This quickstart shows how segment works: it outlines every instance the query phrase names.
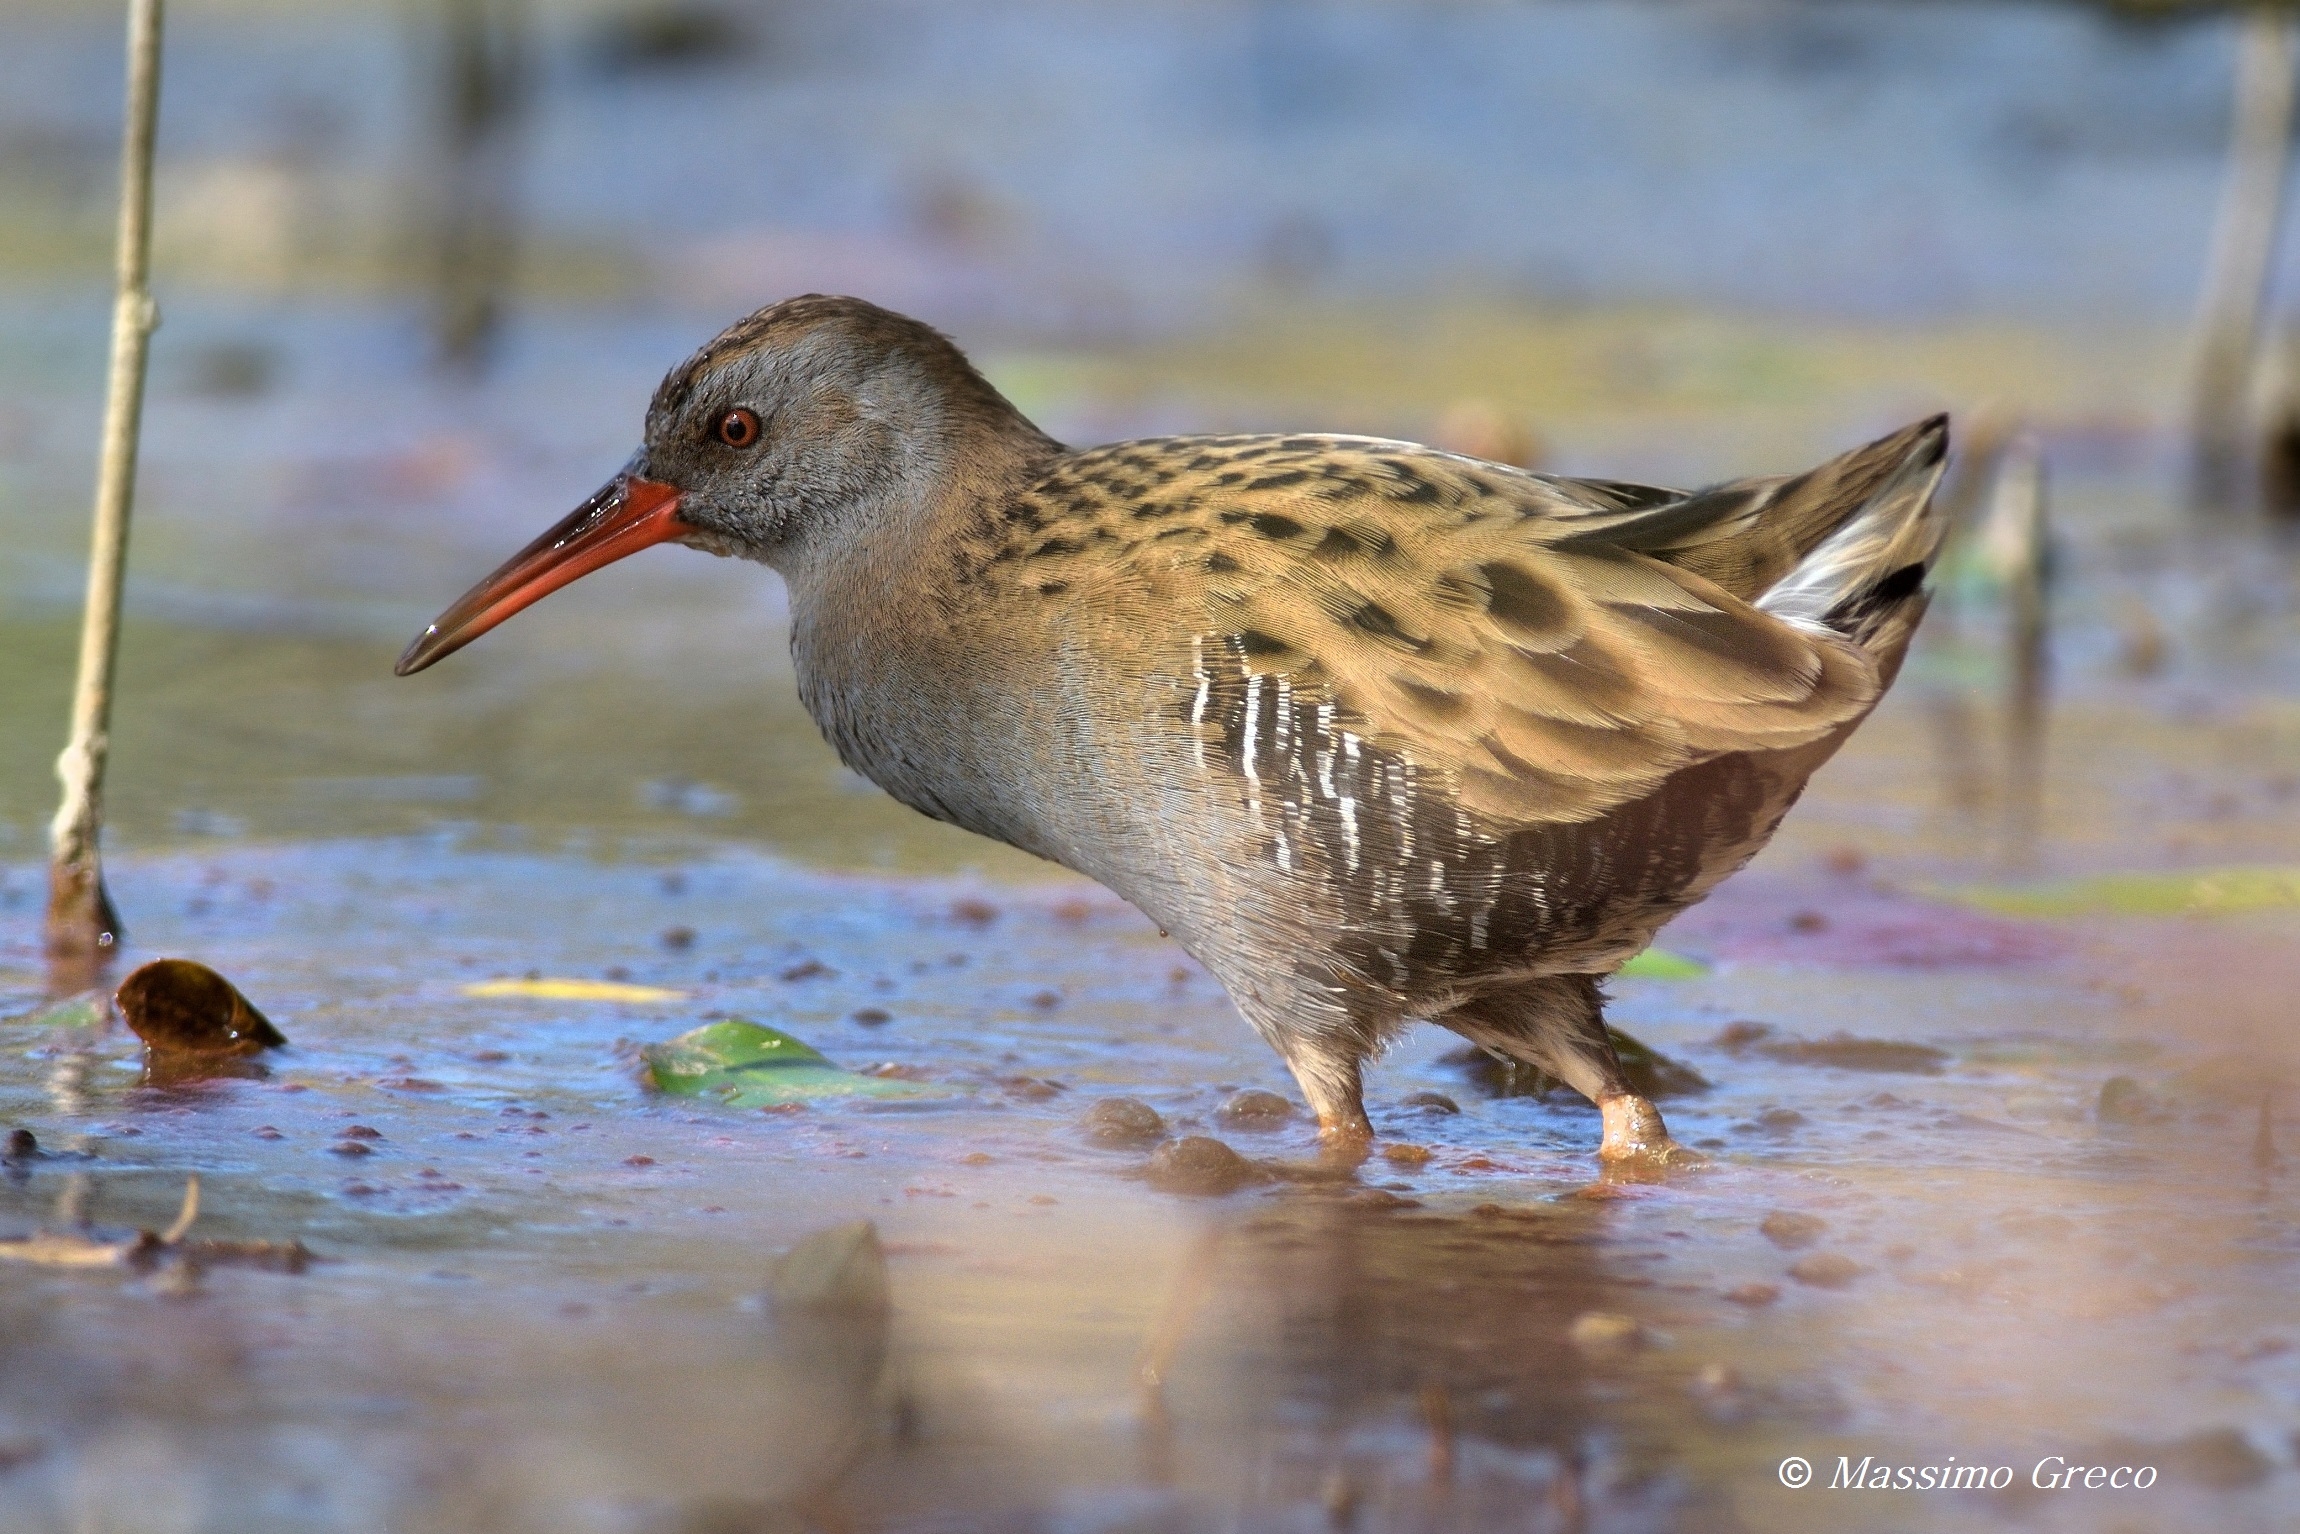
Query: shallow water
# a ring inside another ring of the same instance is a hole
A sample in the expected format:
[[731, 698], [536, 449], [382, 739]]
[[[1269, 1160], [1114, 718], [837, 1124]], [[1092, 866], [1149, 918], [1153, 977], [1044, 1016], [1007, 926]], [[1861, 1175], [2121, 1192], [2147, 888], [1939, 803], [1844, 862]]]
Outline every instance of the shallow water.
[[[510, 853], [446, 831], [427, 837], [211, 849], [122, 860], [139, 952], [194, 952], [234, 976], [290, 1034], [264, 1079], [144, 1088], [127, 1033], [13, 1033], [0, 1077], [0, 1121], [33, 1127], [48, 1153], [0, 1189], [0, 1219], [28, 1226], [80, 1175], [100, 1226], [165, 1225], [189, 1171], [203, 1178], [205, 1236], [302, 1239], [323, 1259], [300, 1277], [215, 1269], [188, 1300], [131, 1276], [13, 1269], [1, 1294], [0, 1438], [12, 1456], [1, 1528], [750, 1528], [826, 1500], [869, 1528], [1296, 1528], [1353, 1507], [1365, 1527], [1846, 1527], [1848, 1492], [1781, 1487], [1781, 1459], [2033, 1465], [2045, 1454], [2157, 1464], [2149, 1492], [1876, 1494], [1897, 1527], [2279, 1527], [2290, 1509], [2300, 1370], [2288, 1305], [2300, 1260], [2289, 1166], [2254, 1159], [2263, 1091], [2290, 1078], [2294, 916], [2043, 926], [1949, 913], [1830, 874], [1751, 876], [1714, 902], [1682, 945], [1720, 962], [1702, 979], [1621, 982], [1616, 1020], [1716, 1083], [1668, 1110], [1713, 1166], [1654, 1185], [1593, 1176], [1594, 1115], [1567, 1102], [1489, 1096], [1433, 1037], [1413, 1039], [1374, 1078], [1382, 1153], [1352, 1182], [1295, 1179], [1314, 1149], [1305, 1123], [1241, 1132], [1218, 1114], [1234, 1088], [1290, 1089], [1205, 976], [1119, 903], [1083, 884], [829, 874], [743, 850], [605, 859]], [[852, 1066], [888, 1062], [952, 1090], [948, 1098], [737, 1115], [642, 1091], [631, 1047], [723, 1013], [772, 1021]], [[811, 1231], [859, 1214], [889, 1243], [896, 1308], [886, 1348], [829, 1352], [760, 1306], [768, 1258]], [[1190, 1199], [1144, 1185], [1144, 1152], [1095, 1148], [1076, 1127], [1090, 1102], [1119, 1093], [1153, 1104], [1173, 1132], [1214, 1133], [1282, 1175], [1224, 1199]], [[1843, 1030], [1941, 1050], [1934, 1071], [1884, 1073], [1785, 1063], [1717, 1041], [1748, 1018], [1812, 1040]], [[1782, 902], [1895, 926], [1898, 962], [1734, 960], [1810, 930]], [[625, 978], [686, 993], [675, 1003], [473, 1001], [465, 983], [525, 972]], [[2137, 1079], [2161, 1116], [2109, 1123], [2097, 1107], [2108, 1077]], [[1574, 1325], [1592, 1311], [1635, 1318], [1642, 1346], [1577, 1346]], [[1818, 1221], [1796, 1247], [1763, 1234], [1781, 1210]], [[7, 1010], [37, 997], [19, 942]], [[1451, 1420], [1450, 1464], [1434, 1468], [1432, 1410]], [[1145, 1348], [1166, 1355], [1157, 1396], [1136, 1381]]]
[[[205, 1237], [304, 1241], [322, 1260], [299, 1276], [213, 1267], [188, 1299], [157, 1276], [6, 1268], [0, 1296], [0, 1529], [1385, 1529], [2284, 1528], [2300, 1500], [2293, 1032], [2300, 911], [2016, 920], [1919, 898], [1918, 891], [2103, 870], [2298, 863], [2290, 576], [2256, 548], [2243, 562], [2132, 529], [2133, 487], [2075, 485], [2045, 834], [2024, 870], [2002, 832], [1988, 606], [1953, 603], [1891, 701], [1822, 777], [1763, 861], [1665, 936], [1707, 974], [1618, 984], [1614, 1020], [1714, 1084], [1665, 1108], [1712, 1166], [1656, 1185], [1599, 1180], [1594, 1114], [1570, 1102], [1494, 1095], [1433, 1030], [1409, 1038], [1372, 1079], [1382, 1152], [1351, 1182], [1308, 1180], [1309, 1126], [1239, 1129], [1218, 1114], [1233, 1090], [1292, 1088], [1200, 970], [1102, 892], [906, 813], [838, 770], [791, 699], [774, 585], [765, 573], [667, 552], [565, 594], [420, 680], [388, 677], [400, 632], [512, 544], [590, 471], [572, 451], [525, 467], [486, 457], [336, 550], [302, 537], [294, 456], [269, 495], [232, 499], [162, 461], [149, 532], [143, 612], [125, 650], [113, 874], [135, 961], [188, 953], [228, 973], [292, 1039], [262, 1079], [144, 1088], [134, 1038], [0, 1023], [0, 1126], [32, 1128], [49, 1154], [0, 1182], [0, 1236], [47, 1222], [76, 1178], [100, 1228], [164, 1227], [196, 1172]], [[738, 1114], [645, 1091], [634, 1051], [723, 1013], [782, 1026], [848, 1066], [895, 1065], [948, 1097]], [[896, 1304], [885, 1336], [830, 1335], [761, 1301], [775, 1253], [855, 1216], [878, 1224]], [[1125, 1094], [1275, 1170], [1222, 1199], [1161, 1192], [1144, 1178], [1149, 1149], [1098, 1148], [1077, 1127], [1095, 1099]], [[45, 736], [12, 728], [4, 800], [20, 849], [0, 886], [0, 1018], [32, 1009]], [[60, 717], [68, 618], [36, 585], [10, 621], [8, 717]], [[660, 1004], [473, 999], [464, 985], [532, 973], [658, 985], [684, 994]], [[1826, 1490], [1857, 1464], [2011, 1466], [2003, 1493]], [[2137, 592], [2168, 617], [2163, 669], [2124, 675], [2118, 601]], [[2049, 1457], [2158, 1469], [2143, 1492], [2027, 1486]], [[1822, 1221], [1809, 1245], [1781, 1246], [1763, 1226], [1779, 1212]], [[1818, 1486], [1780, 1484], [1789, 1455], [1817, 1466]], [[1844, 1051], [1835, 1034], [1935, 1051]], [[2254, 1160], [2265, 1098], [2275, 1163]]]
[[[2171, 345], [2127, 312], [2073, 335], [1954, 320], [1896, 329], [1639, 309], [1242, 303], [1236, 327], [1115, 343], [987, 340], [990, 371], [1067, 439], [1264, 424], [1417, 432], [1457, 393], [1491, 394], [1537, 420], [1561, 469], [1692, 479], [1791, 467], [1936, 406], [2012, 397], [2044, 424], [2065, 548], [2041, 832], [2024, 845], [2004, 785], [1996, 611], [1982, 582], [1953, 579], [1896, 694], [1818, 781], [1765, 858], [1664, 936], [1701, 973], [1617, 984], [1614, 1021], [1710, 1083], [1663, 1106], [1710, 1165], [1657, 1183], [1601, 1179], [1587, 1107], [1508, 1092], [1434, 1030], [1409, 1036], [1372, 1076], [1378, 1154], [1352, 1178], [1317, 1175], [1308, 1124], [1234, 1122], [1235, 1093], [1294, 1089], [1199, 968], [1094, 887], [907, 813], [836, 765], [791, 696], [779, 589], [765, 572], [663, 550], [581, 585], [415, 681], [388, 675], [413, 628], [623, 461], [653, 378], [715, 323], [632, 309], [526, 309], [491, 382], [446, 388], [421, 371], [411, 308], [334, 296], [288, 306], [172, 292], [156, 351], [112, 787], [112, 872], [133, 962], [190, 954], [229, 975], [291, 1038], [260, 1075], [145, 1086], [129, 1033], [38, 1026], [37, 860], [70, 658], [103, 306], [49, 293], [0, 304], [0, 1121], [44, 1150], [0, 1170], [0, 1239], [81, 1209], [103, 1232], [165, 1227], [197, 1174], [202, 1237], [305, 1242], [307, 1272], [103, 1273], [0, 1264], [0, 1530], [1380, 1530], [2289, 1529], [2300, 1507], [2298, 908], [2188, 915], [1995, 916], [1956, 891], [2120, 871], [2300, 865], [2300, 595], [2289, 548], [2183, 525], [2164, 494]], [[1768, 51], [1835, 35], [1711, 19], [1698, 47], [1672, 45], [1643, 7], [1570, 7], [1599, 57], [1657, 38], [1677, 74], [1622, 71], [1707, 113], [1797, 84], [1781, 130], [1822, 155], [1832, 120], [1852, 137], [1791, 211], [1839, 234], [1822, 299], [1881, 314], [1954, 300], [1864, 265], [1866, 164], [1932, 88], [1905, 77], [1884, 110], [1853, 112], [1845, 83], [1904, 65]], [[2015, 173], [1970, 204], [1967, 172], [1934, 165], [1991, 300], [2059, 280], [2058, 244], [2210, 190], [2209, 130], [2172, 156], [2077, 137], [2058, 202]], [[740, 1015], [933, 1089], [920, 1099], [740, 1113], [647, 1090], [638, 1049]], [[2056, 59], [2114, 53], [2179, 125], [2212, 119], [2220, 32], [2150, 55], [2066, 17], [2017, 9], [1977, 42], [1912, 9], [1907, 67], [1988, 95], [1955, 61], [2015, 35]], [[895, 1302], [884, 1326], [825, 1323], [765, 1301], [771, 1261], [807, 1235], [858, 1217], [876, 1222]], [[1724, 260], [1704, 241], [1641, 244], [1646, 268], [1591, 275], [1587, 233], [1536, 290], [1804, 292], [1813, 266]], [[1252, 1158], [1257, 1180], [1220, 1198], [1162, 1191], [1146, 1144], [1099, 1146], [1080, 1120], [1117, 1095]], [[1260, 229], [1210, 234], [1153, 197], [1130, 215], [1195, 230], [1203, 267], [1113, 259], [1151, 312], [1253, 267]], [[2165, 215], [2087, 280], [2177, 310], [2190, 224]], [[1830, 1490], [1855, 1465], [2003, 1468], [2001, 1491]], [[654, 1003], [476, 997], [467, 986], [527, 974], [663, 987]], [[1425, 247], [1355, 245], [1344, 195], [1341, 286], [1426, 268]], [[2038, 1466], [2153, 1466], [2146, 1490], [2040, 1489]], [[546, 237], [591, 206], [588, 167], [538, 184]], [[549, 123], [545, 169], [581, 160], [604, 95]], [[1585, 174], [1625, 186], [1700, 130], [1688, 127]], [[1343, 62], [1380, 47], [1386, 19], [1338, 6]], [[1722, 210], [1760, 206], [1761, 156], [1712, 189]], [[1284, 181], [1307, 140], [1286, 118], [1256, 176]], [[110, 39], [74, 20], [42, 46], [86, 60]], [[1466, 152], [1447, 172], [1474, 201], [1493, 167]], [[1527, 244], [1513, 212], [1465, 266]], [[214, 33], [186, 56], [190, 80], [230, 55]], [[1463, 113], [1443, 144], [1505, 141]], [[2093, 132], [2122, 104], [2053, 107]], [[270, 382], [216, 389], [233, 355]], [[213, 162], [248, 149], [210, 121]], [[1706, 188], [1706, 149], [1671, 173]]]
[[[2008, 838], [1990, 602], [1955, 581], [1910, 672], [1753, 868], [1664, 935], [1707, 974], [1617, 983], [1615, 1022], [1712, 1083], [1664, 1107], [1712, 1166], [1652, 1184], [1600, 1180], [1586, 1106], [1504, 1094], [1424, 1029], [1372, 1076], [1380, 1151], [1352, 1181], [1315, 1177], [1303, 1118], [1252, 1130], [1220, 1115], [1234, 1090], [1294, 1091], [1201, 970], [1100, 890], [902, 811], [837, 767], [790, 696], [776, 584], [763, 572], [667, 551], [583, 584], [414, 682], [388, 676], [404, 632], [597, 476], [584, 443], [466, 448], [445, 470], [405, 443], [337, 468], [296, 431], [374, 385], [273, 401], [159, 452], [123, 671], [112, 874], [136, 960], [189, 953], [228, 974], [292, 1039], [261, 1078], [140, 1087], [136, 1039], [0, 1021], [0, 1125], [31, 1128], [49, 1153], [0, 1180], [0, 1236], [48, 1222], [76, 1179], [99, 1229], [162, 1228], [196, 1172], [205, 1237], [303, 1241], [321, 1259], [301, 1275], [211, 1267], [188, 1298], [160, 1274], [0, 1269], [0, 1529], [1487, 1529], [2286, 1528], [2300, 1493], [2291, 995], [2300, 993], [2300, 911], [2011, 919], [1924, 893], [2101, 871], [2300, 863], [2292, 573], [2272, 546], [2176, 539], [2144, 478], [2078, 477], [2055, 503], [2069, 537], [2042, 838]], [[852, 1067], [887, 1064], [948, 1096], [739, 1114], [645, 1090], [636, 1051], [724, 1013], [774, 1023]], [[775, 1252], [859, 1216], [886, 1241], [895, 1306], [884, 1335], [823, 1331], [761, 1300]], [[0, 1020], [38, 1005], [36, 841], [51, 740], [11, 728], [0, 797], [19, 849], [0, 886]], [[1151, 1148], [1098, 1148], [1078, 1120], [1113, 1094], [1154, 1105], [1170, 1133], [1218, 1136], [1268, 1174], [1230, 1197], [1173, 1195], [1145, 1179]], [[1, 692], [12, 720], [60, 718], [70, 607], [20, 559]], [[2011, 1467], [2002, 1493], [1829, 1490], [1841, 1464]], [[532, 973], [672, 988], [650, 1005], [468, 997], [466, 984]], [[2158, 1470], [2147, 1490], [2039, 1490], [2046, 1458]], [[2156, 669], [2132, 666], [2131, 600], [2161, 615]], [[462, 404], [471, 421], [518, 414], [510, 385]], [[18, 519], [17, 550], [63, 550], [60, 528]], [[1815, 1464], [1815, 1487], [1779, 1481], [1789, 1455]]]
[[[99, 1228], [164, 1227], [196, 1172], [204, 1237], [303, 1241], [321, 1259], [300, 1276], [212, 1267], [188, 1298], [160, 1276], [7, 1268], [0, 1304], [0, 1529], [1079, 1529], [2283, 1528], [2300, 1496], [2293, 1033], [2300, 911], [2014, 920], [1920, 894], [2023, 877], [1998, 829], [1985, 606], [1958, 612], [1759, 863], [1664, 937], [1706, 974], [1617, 983], [1614, 1021], [1712, 1083], [1664, 1106], [1711, 1166], [1652, 1184], [1598, 1178], [1595, 1114], [1570, 1101], [1505, 1095], [1427, 1029], [1378, 1067], [1369, 1096], [1382, 1147], [1355, 1179], [1315, 1177], [1309, 1125], [1239, 1126], [1220, 1111], [1238, 1089], [1292, 1090], [1204, 973], [1106, 893], [906, 814], [839, 773], [790, 701], [764, 574], [673, 555], [560, 599], [418, 682], [391, 681], [385, 637], [150, 624], [131, 638], [122, 758], [124, 960], [189, 953], [229, 974], [292, 1039], [262, 1078], [144, 1087], [132, 1035], [0, 1023], [0, 1124], [32, 1128], [47, 1153], [0, 1181], [0, 1236], [47, 1221], [76, 1180]], [[2069, 507], [2077, 538], [2041, 872], [2295, 862], [2287, 587], [2256, 579], [2249, 624], [2183, 623], [2162, 674], [2120, 676], [2112, 592], [2209, 589], [2215, 557], [2118, 555], [2108, 493]], [[741, 1114], [646, 1091], [636, 1049], [726, 1014], [784, 1027], [850, 1067], [891, 1066], [944, 1096]], [[877, 1222], [895, 1301], [883, 1336], [777, 1314], [762, 1298], [771, 1259], [807, 1234], [857, 1216]], [[1144, 1147], [1098, 1147], [1078, 1127], [1092, 1102], [1123, 1094], [1254, 1159], [1266, 1179], [1218, 1199], [1159, 1191]], [[0, 1017], [34, 1008], [37, 867], [19, 860], [0, 883]], [[466, 985], [525, 974], [619, 980], [680, 993], [649, 1004], [474, 998]], [[2011, 1468], [2002, 1492], [1827, 1489], [1857, 1465], [1947, 1465]], [[2037, 1489], [2038, 1464], [2155, 1466], [2146, 1491]], [[15, 651], [26, 709], [51, 685], [61, 621], [35, 615]], [[1977, 763], [1950, 760], [1939, 710], [1960, 697], [1978, 713]], [[40, 790], [20, 771], [9, 786], [26, 824]], [[1816, 1466], [1817, 1485], [1782, 1485], [1788, 1456]]]

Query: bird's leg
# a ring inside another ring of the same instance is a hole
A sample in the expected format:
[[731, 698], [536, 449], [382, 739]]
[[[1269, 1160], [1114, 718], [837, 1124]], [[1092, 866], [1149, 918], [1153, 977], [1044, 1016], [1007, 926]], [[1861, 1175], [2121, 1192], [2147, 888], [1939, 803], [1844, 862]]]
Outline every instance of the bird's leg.
[[1692, 1163], [1703, 1159], [1672, 1140], [1658, 1108], [1630, 1087], [1602, 1019], [1602, 999], [1594, 976], [1562, 976], [1530, 980], [1474, 997], [1434, 1020], [1476, 1044], [1536, 1066], [1590, 1099], [1600, 1110], [1603, 1127], [1599, 1156], [1602, 1161], [1670, 1165]]
[[1678, 1165], [1698, 1162], [1704, 1158], [1673, 1140], [1657, 1107], [1647, 1098], [1628, 1089], [1595, 1099], [1601, 1113], [1603, 1129], [1599, 1154], [1601, 1160], [1613, 1162], [1641, 1162], [1658, 1165]]
[[1328, 1159], [1362, 1161], [1374, 1135], [1362, 1103], [1361, 1056], [1346, 1040], [1291, 1032], [1279, 1042], [1282, 1053], [1318, 1123], [1322, 1148]]

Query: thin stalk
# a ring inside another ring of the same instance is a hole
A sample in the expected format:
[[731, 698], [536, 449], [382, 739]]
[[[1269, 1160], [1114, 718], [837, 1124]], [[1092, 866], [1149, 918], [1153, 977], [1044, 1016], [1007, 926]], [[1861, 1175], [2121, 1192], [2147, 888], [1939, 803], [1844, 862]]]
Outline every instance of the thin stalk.
[[528, 72], [526, 0], [447, 0], [438, 61], [441, 162], [437, 169], [434, 207], [436, 324], [441, 362], [471, 376], [481, 371], [501, 328], [516, 246], [517, 206], [512, 187], [518, 116], [525, 103]]
[[[1988, 536], [1983, 511], [1997, 494], [2008, 446], [2020, 432], [2019, 418], [1999, 408], [1985, 406], [1970, 413], [1952, 476], [1937, 494], [1950, 540], [1940, 563], [1945, 571], [1969, 564], [1975, 542]], [[1936, 780], [1943, 793], [1946, 823], [1959, 831], [1979, 825], [1995, 791], [1984, 758], [1983, 728], [1972, 697], [1962, 684], [1938, 687], [1930, 701], [1938, 763]], [[1924, 630], [1924, 644], [1955, 649], [1974, 621], [1970, 583], [1944, 577], [1938, 584]], [[1984, 547], [1983, 558], [1994, 558]]]
[[2006, 598], [2006, 857], [2015, 868], [2035, 864], [2043, 826], [2049, 683], [2051, 551], [2045, 467], [2034, 440], [2017, 438], [2003, 456], [1990, 530], [1992, 550]]
[[2247, 501], [2251, 389], [2258, 364], [2266, 289], [2283, 216], [2295, 106], [2293, 23], [2284, 11], [2263, 5], [2244, 16], [2238, 51], [2227, 178], [2195, 327], [2190, 500], [2195, 510], [2226, 514]]
[[89, 976], [118, 939], [118, 923], [103, 883], [99, 854], [103, 787], [119, 631], [121, 596], [150, 335], [158, 320], [148, 285], [154, 152], [161, 67], [162, 0], [130, 0], [127, 33], [127, 78], [109, 374], [95, 505], [91, 557], [68, 745], [57, 762], [64, 797], [51, 828], [51, 879], [46, 924], [46, 949], [58, 973]]

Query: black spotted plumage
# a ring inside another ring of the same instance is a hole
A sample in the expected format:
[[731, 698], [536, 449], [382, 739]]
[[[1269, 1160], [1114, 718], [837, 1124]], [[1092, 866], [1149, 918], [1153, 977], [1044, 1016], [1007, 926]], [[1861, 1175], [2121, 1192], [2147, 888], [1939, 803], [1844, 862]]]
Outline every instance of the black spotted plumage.
[[[773, 564], [788, 580], [801, 698], [845, 761], [921, 811], [1070, 865], [1132, 899], [1208, 965], [1287, 1063], [1338, 1144], [1364, 1139], [1360, 1068], [1391, 1032], [1419, 1017], [1547, 1069], [1600, 1103], [1606, 1156], [1678, 1157], [1654, 1108], [1628, 1089], [1601, 1022], [1598, 982], [1763, 845], [1804, 785], [1889, 686], [1925, 602], [1924, 582], [1942, 532], [1929, 504], [1947, 445], [1945, 420], [1923, 422], [1795, 476], [1734, 482], [1688, 493], [1619, 481], [1542, 476], [1395, 441], [1308, 433], [1159, 438], [1071, 452], [1042, 434], [929, 328], [857, 300], [808, 296], [750, 315], [665, 378], [631, 474], [676, 497], [682, 538]], [[709, 423], [739, 406], [766, 423], [755, 451], [713, 442]], [[424, 663], [463, 639], [427, 639]]]

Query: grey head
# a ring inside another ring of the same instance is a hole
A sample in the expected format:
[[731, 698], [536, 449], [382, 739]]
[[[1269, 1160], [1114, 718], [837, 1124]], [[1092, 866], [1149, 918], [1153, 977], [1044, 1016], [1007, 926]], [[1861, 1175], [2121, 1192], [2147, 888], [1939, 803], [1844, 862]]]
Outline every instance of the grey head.
[[666, 376], [648, 409], [642, 464], [645, 477], [677, 487], [689, 545], [763, 561], [786, 571], [835, 545], [915, 515], [922, 506], [1059, 450], [982, 377], [952, 342], [929, 326], [858, 299], [810, 294], [765, 307], [729, 328]]
[[666, 376], [647, 413], [643, 449], [598, 492], [447, 609], [408, 648], [396, 668], [403, 675], [423, 669], [560, 586], [646, 547], [668, 541], [765, 562], [796, 581], [871, 550], [902, 547], [906, 531], [936, 511], [994, 497], [1061, 450], [992, 387], [949, 340], [925, 324], [855, 298], [808, 295], [769, 305], [730, 327]]

